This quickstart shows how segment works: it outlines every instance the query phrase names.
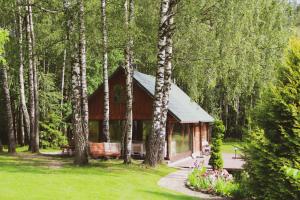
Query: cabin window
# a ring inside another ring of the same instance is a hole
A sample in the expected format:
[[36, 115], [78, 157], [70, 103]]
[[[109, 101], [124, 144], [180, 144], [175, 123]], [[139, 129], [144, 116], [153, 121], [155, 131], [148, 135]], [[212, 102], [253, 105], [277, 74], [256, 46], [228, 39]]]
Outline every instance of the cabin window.
[[184, 124], [176, 123], [174, 126], [173, 131], [171, 149], [173, 155], [175, 154], [187, 152], [191, 149], [190, 140], [189, 126]]
[[112, 120], [109, 122], [110, 130], [110, 138], [112, 142], [120, 142], [122, 138], [122, 134], [125, 121], [119, 120]]
[[125, 91], [123, 86], [119, 85], [115, 85], [113, 89], [113, 96], [114, 102], [118, 104], [123, 103], [125, 98], [124, 97], [124, 91]]
[[143, 141], [146, 141], [146, 137], [151, 133], [152, 129], [152, 121], [148, 120], [147, 121], [143, 121]]
[[91, 120], [89, 122], [89, 141], [92, 142], [98, 142], [99, 135], [99, 131], [100, 123], [99, 121]]

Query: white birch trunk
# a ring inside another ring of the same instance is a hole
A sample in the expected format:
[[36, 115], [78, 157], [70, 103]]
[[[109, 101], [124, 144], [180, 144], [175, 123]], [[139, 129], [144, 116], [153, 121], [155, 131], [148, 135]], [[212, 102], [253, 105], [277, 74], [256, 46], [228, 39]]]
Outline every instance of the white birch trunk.
[[127, 44], [125, 48], [125, 64], [126, 86], [126, 119], [124, 137], [124, 163], [127, 164], [131, 163], [131, 159], [132, 139], [132, 130], [133, 118], [132, 114], [133, 92], [133, 67], [132, 63], [133, 59], [133, 50], [132, 52], [133, 45], [133, 41], [131, 33], [133, 24], [134, 16], [134, 1], [132, 0], [125, 0], [125, 24], [127, 35]]
[[169, 100], [169, 96], [171, 88], [172, 63], [171, 63], [173, 51], [172, 45], [173, 47], [172, 34], [173, 36], [174, 12], [174, 7], [176, 6], [176, 2], [174, 0], [170, 0], [170, 4], [168, 12], [168, 21], [166, 34], [167, 38], [166, 43], [166, 57], [164, 73], [164, 81], [163, 92], [162, 103], [161, 122], [160, 120], [161, 126], [160, 137], [158, 137], [162, 140], [159, 142], [158, 158], [158, 163], [162, 163], [164, 159], [165, 145], [166, 131], [167, 117]]
[[[29, 139], [30, 135], [30, 119], [28, 110], [26, 104], [25, 90], [24, 81], [24, 64], [23, 45], [23, 22], [21, 14], [21, 6], [18, 5], [18, 22], [19, 36], [18, 40], [19, 50], [19, 81], [20, 87], [19, 89], [20, 95], [21, 111], [23, 115], [24, 123], [24, 127], [22, 127], [26, 132], [26, 136], [27, 134]], [[17, 4], [20, 4], [20, 0], [17, 0]]]
[[29, 112], [30, 120], [30, 145], [29, 149], [34, 152], [35, 146], [35, 103], [34, 84], [33, 59], [32, 42], [32, 38], [30, 32], [30, 26], [29, 9], [27, 5], [26, 7], [27, 14], [26, 19], [26, 29], [28, 44], [28, 53], [29, 59], [28, 57], [29, 71], [29, 104], [30, 114]]
[[169, 6], [169, 0], [162, 0], [161, 3], [160, 14], [160, 18], [158, 38], [158, 54], [157, 59], [158, 59], [156, 75], [155, 89], [155, 93], [153, 105], [153, 116], [152, 131], [147, 140], [146, 150], [146, 154], [145, 163], [151, 166], [155, 166], [157, 163], [158, 148], [159, 146], [158, 142], [165, 138], [159, 138], [163, 136], [161, 133], [161, 124], [162, 102], [163, 95], [164, 75], [164, 70], [166, 55], [166, 33], [165, 35], [167, 24], [167, 13]]
[[103, 128], [103, 132], [105, 139], [106, 142], [110, 142], [109, 127], [109, 91], [108, 72], [108, 38], [106, 14], [106, 0], [101, 0], [102, 18], [102, 24], [103, 44], [103, 74], [104, 94], [104, 102], [103, 109], [104, 107]]
[[82, 130], [85, 135], [87, 141], [88, 139], [88, 132], [89, 134], [88, 125], [88, 102], [87, 89], [86, 68], [86, 42], [85, 33], [84, 12], [84, 4], [83, 0], [79, 0], [79, 46], [80, 50], [79, 51], [80, 57], [81, 79], [81, 93], [82, 99], [81, 97], [82, 104], [81, 102], [82, 110], [82, 114], [81, 112], [82, 118]]

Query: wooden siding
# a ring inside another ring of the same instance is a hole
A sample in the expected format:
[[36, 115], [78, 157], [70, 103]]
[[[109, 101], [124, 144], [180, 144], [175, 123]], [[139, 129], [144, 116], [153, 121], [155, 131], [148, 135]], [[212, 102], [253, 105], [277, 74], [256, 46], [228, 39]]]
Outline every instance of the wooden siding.
[[[110, 96], [109, 94], [110, 106], [110, 120], [120, 120], [125, 119], [126, 105], [126, 101], [125, 90], [126, 92], [125, 83], [125, 75], [120, 68], [109, 78], [109, 90]], [[133, 81], [133, 120], [152, 120], [153, 100], [150, 94], [149, 94], [135, 81]], [[103, 120], [103, 88], [101, 85], [89, 98], [89, 120]], [[176, 119], [172, 115], [168, 114], [168, 121], [176, 122]], [[121, 94], [116, 94], [117, 88], [120, 93]], [[116, 97], [119, 97], [118, 101], [116, 101]]]

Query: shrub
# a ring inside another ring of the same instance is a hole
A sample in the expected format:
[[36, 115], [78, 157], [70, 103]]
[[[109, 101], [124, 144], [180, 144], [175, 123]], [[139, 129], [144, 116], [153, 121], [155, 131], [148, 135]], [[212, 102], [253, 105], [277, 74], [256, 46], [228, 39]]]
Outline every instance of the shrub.
[[239, 188], [239, 184], [232, 181], [225, 181], [224, 179], [220, 178], [215, 182], [214, 187], [214, 191], [219, 195], [227, 197], [232, 197], [236, 192]]
[[223, 161], [221, 153], [221, 149], [222, 141], [224, 134], [225, 128], [221, 120], [216, 120], [213, 127], [212, 140], [211, 156], [209, 162], [209, 163], [212, 167], [215, 170], [219, 170], [223, 168]]

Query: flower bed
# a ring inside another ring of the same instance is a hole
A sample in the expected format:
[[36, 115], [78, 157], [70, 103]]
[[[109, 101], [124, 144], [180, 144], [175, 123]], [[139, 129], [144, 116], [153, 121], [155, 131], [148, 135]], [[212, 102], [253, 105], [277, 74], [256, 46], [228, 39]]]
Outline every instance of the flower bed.
[[203, 192], [203, 193], [214, 194], [226, 197], [232, 197], [237, 193], [239, 192], [239, 184], [235, 182], [234, 181], [232, 175], [227, 172], [227, 170], [215, 170], [207, 169], [204, 167], [200, 167], [202, 168], [194, 168], [194, 169], [191, 174], [189, 174], [187, 182], [187, 185], [190, 189]]

